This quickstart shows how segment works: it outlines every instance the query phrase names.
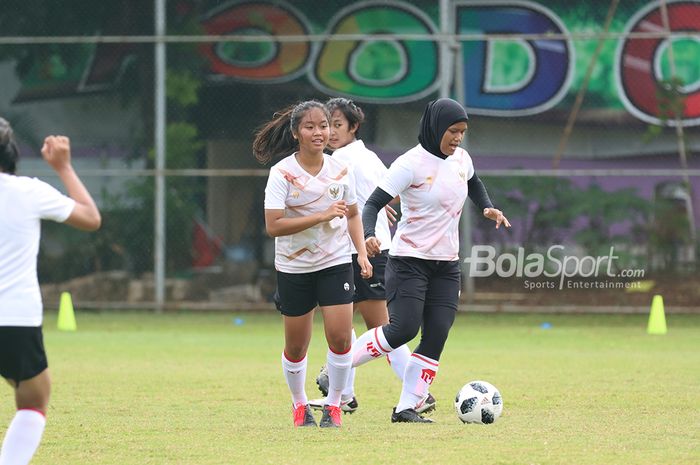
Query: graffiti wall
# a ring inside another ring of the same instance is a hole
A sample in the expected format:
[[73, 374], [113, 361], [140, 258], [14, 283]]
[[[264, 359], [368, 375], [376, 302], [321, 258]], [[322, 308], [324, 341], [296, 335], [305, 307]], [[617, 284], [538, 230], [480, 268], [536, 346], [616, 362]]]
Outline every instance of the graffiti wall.
[[[462, 99], [472, 114], [507, 117], [532, 116], [572, 104], [598, 48], [600, 52], [592, 68], [583, 110], [606, 110], [626, 113], [646, 123], [674, 125], [662, 92], [671, 86], [681, 105], [682, 122], [687, 126], [700, 125], [700, 0], [666, 1], [631, 0], [621, 1], [611, 20], [607, 38], [600, 40], [610, 2], [606, 0], [591, 0], [587, 2], [518, 0], [456, 0], [450, 3], [446, 27], [448, 35], [441, 35], [439, 1], [368, 0], [355, 2], [262, 0], [217, 2], [198, 19], [199, 35], [236, 36], [240, 40], [199, 43], [206, 80], [217, 85], [256, 84], [273, 86], [303, 80], [325, 95], [342, 95], [366, 103], [401, 103], [419, 100], [438, 91], [443, 65], [448, 59], [452, 95]], [[52, 90], [83, 92], [108, 89], [119, 79], [136, 45], [104, 43], [71, 48], [72, 57], [53, 55], [25, 76], [18, 100], [52, 97]], [[441, 37], [450, 41], [447, 53], [439, 46]], [[485, 35], [498, 35], [496, 39], [484, 40]], [[668, 30], [676, 34], [670, 39], [665, 35]]]
[[[598, 42], [591, 34], [603, 31], [603, 21], [609, 1], [576, 2], [490, 1], [457, 0], [449, 16], [449, 32], [457, 36], [460, 56], [454, 61], [460, 68], [452, 90], [463, 98], [472, 113], [499, 116], [523, 116], [545, 112], [577, 92]], [[268, 42], [220, 43], [202, 46], [202, 51], [209, 60], [212, 79], [276, 83], [304, 76], [321, 91], [330, 95], [344, 95], [360, 101], [397, 103], [419, 99], [437, 90], [442, 57], [437, 41], [410, 39], [382, 40], [327, 40], [320, 42]], [[609, 31], [615, 38], [603, 41], [590, 90], [592, 106], [627, 111], [645, 122], [662, 123], [664, 116], [658, 102], [657, 87], [669, 80], [673, 71], [680, 81], [680, 91], [684, 98], [683, 119], [686, 125], [700, 124], [700, 1], [667, 2], [668, 30], [689, 34], [670, 40], [660, 36], [666, 29], [661, 2], [628, 1], [616, 12]], [[240, 34], [272, 37], [323, 33], [329, 36], [390, 34], [412, 36], [437, 34], [440, 29], [433, 10], [427, 12], [407, 2], [366, 1], [352, 3], [320, 22], [314, 20], [303, 10], [281, 2], [256, 2], [232, 3], [216, 10], [203, 20], [204, 29], [211, 34]], [[498, 40], [477, 40], [485, 34], [499, 34]], [[590, 33], [586, 40], [573, 40], [577, 33]], [[671, 47], [675, 53], [675, 70], [670, 65]], [[647, 38], [638, 38], [640, 33], [658, 34]]]

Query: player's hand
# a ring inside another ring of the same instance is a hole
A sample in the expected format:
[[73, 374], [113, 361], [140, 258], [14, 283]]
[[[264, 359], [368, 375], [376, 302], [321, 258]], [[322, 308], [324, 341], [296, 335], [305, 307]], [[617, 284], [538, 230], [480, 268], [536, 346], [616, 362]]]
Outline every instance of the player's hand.
[[485, 208], [483, 211], [483, 215], [488, 218], [496, 222], [496, 229], [498, 229], [502, 223], [506, 227], [510, 229], [511, 225], [508, 220], [501, 211], [495, 208]]
[[369, 257], [373, 257], [379, 254], [380, 252], [381, 241], [372, 235], [365, 240], [365, 246]]
[[393, 226], [396, 224], [397, 218], [397, 213], [390, 205], [386, 205], [384, 208], [386, 212], [388, 220], [389, 226]]
[[342, 218], [346, 216], [348, 211], [348, 208], [344, 199], [339, 201], [335, 202], [322, 214], [323, 221], [330, 221], [335, 218]]
[[45, 138], [41, 151], [43, 157], [46, 161], [54, 170], [58, 170], [70, 164], [71, 157], [70, 148], [70, 141], [68, 137], [62, 136], [49, 136]]
[[373, 268], [366, 255], [362, 255], [358, 254], [357, 262], [360, 267], [361, 272], [360, 272], [362, 279], [368, 279], [372, 277], [373, 272]]

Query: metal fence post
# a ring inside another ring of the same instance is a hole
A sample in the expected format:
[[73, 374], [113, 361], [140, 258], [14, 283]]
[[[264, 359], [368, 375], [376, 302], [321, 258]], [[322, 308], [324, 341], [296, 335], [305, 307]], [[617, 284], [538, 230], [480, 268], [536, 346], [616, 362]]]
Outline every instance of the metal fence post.
[[165, 181], [164, 175], [166, 146], [165, 135], [165, 121], [166, 117], [165, 98], [165, 89], [166, 67], [165, 44], [162, 38], [165, 34], [165, 0], [155, 0], [155, 33], [158, 39], [155, 43], [155, 165], [156, 172], [155, 177], [155, 217], [154, 246], [154, 277], [155, 309], [158, 313], [163, 311], [165, 295]]

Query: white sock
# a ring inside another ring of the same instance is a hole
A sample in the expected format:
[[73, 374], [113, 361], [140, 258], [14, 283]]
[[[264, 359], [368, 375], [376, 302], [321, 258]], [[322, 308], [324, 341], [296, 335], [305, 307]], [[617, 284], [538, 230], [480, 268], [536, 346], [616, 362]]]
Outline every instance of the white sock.
[[406, 366], [400, 399], [395, 411], [398, 412], [415, 407], [425, 396], [437, 373], [439, 364], [438, 362], [422, 355], [413, 353]]
[[[342, 392], [341, 400], [346, 401], [351, 400], [354, 396], [354, 392], [355, 368], [351, 367], [345, 387]], [[356, 340], [356, 333], [353, 327], [351, 337], [351, 343], [354, 344]]]
[[400, 381], [403, 381], [404, 376], [406, 367], [411, 355], [410, 349], [404, 344], [393, 351], [389, 354], [387, 354], [387, 360], [393, 370]]
[[352, 366], [357, 367], [369, 361], [385, 355], [393, 351], [393, 348], [390, 347], [384, 335], [382, 327], [381, 326], [369, 330], [360, 336], [355, 342], [352, 347]]
[[291, 393], [292, 401], [294, 406], [305, 405], [309, 402], [305, 391], [305, 386], [307, 367], [307, 359], [306, 355], [300, 361], [290, 361], [283, 351], [282, 358], [282, 367], [285, 378]]
[[341, 394], [346, 385], [352, 364], [352, 356], [351, 349], [342, 354], [336, 353], [329, 349], [327, 353], [327, 365], [329, 381], [329, 386], [328, 395], [325, 402], [326, 405], [340, 406]]
[[0, 453], [0, 465], [25, 465], [29, 463], [40, 443], [42, 437], [46, 422], [44, 415], [39, 411], [28, 409], [19, 409], [14, 418], [7, 429]]

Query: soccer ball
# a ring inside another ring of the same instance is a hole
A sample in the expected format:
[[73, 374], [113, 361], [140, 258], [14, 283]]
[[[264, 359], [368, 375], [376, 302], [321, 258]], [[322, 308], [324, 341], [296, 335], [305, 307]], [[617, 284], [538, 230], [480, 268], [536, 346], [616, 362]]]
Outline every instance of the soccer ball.
[[500, 416], [502, 412], [503, 404], [501, 395], [497, 388], [485, 381], [478, 380], [469, 382], [462, 387], [455, 398], [455, 407], [458, 418], [464, 423], [490, 424], [495, 422]]

